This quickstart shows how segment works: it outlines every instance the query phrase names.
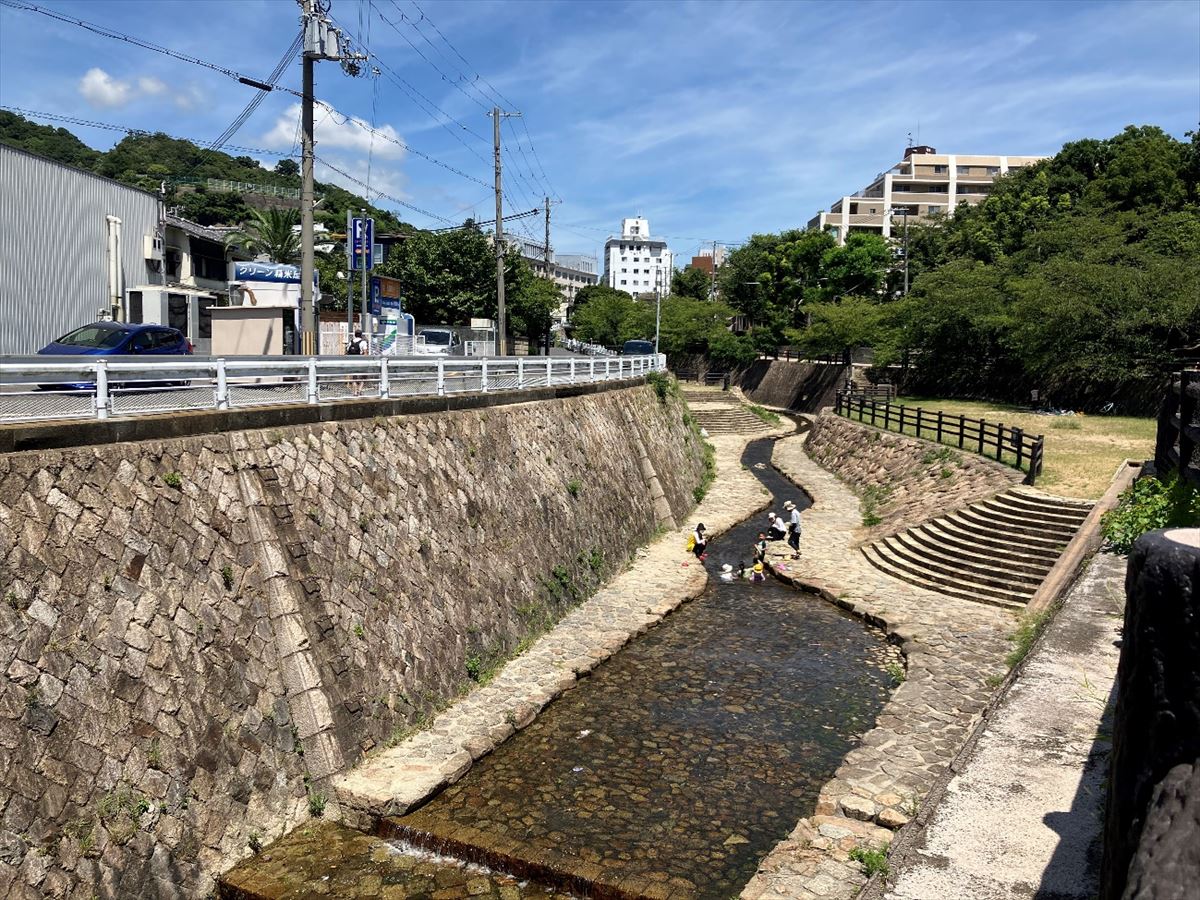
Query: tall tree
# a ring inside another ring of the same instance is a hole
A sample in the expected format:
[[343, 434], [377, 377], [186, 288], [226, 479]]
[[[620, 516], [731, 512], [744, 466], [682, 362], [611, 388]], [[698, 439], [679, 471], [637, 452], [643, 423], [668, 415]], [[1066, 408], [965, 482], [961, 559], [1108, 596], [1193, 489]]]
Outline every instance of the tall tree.
[[701, 269], [689, 265], [680, 271], [674, 273], [671, 283], [671, 293], [683, 297], [690, 297], [697, 300], [709, 300], [712, 291], [713, 281], [712, 276]]
[[226, 246], [241, 246], [254, 255], [266, 257], [269, 261], [279, 263], [294, 263], [300, 256], [300, 235], [296, 229], [299, 224], [299, 211], [294, 209], [250, 209], [250, 218], [243, 226], [226, 236]]

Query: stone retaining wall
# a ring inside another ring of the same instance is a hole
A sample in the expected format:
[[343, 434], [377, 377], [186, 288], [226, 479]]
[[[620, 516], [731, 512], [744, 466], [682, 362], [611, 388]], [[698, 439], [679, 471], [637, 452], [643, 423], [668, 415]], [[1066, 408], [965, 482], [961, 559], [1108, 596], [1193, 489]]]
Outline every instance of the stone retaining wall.
[[760, 359], [735, 375], [734, 381], [753, 402], [783, 409], [813, 413], [833, 404], [837, 390], [846, 379], [848, 371], [846, 366], [793, 361]]
[[684, 519], [703, 468], [702, 455], [674, 400], [662, 405], [648, 386], [538, 403], [422, 416], [367, 419], [125, 444], [0, 455], [0, 895], [20, 897], [203, 896], [220, 870], [323, 805], [329, 778], [451, 698], [469, 677], [555, 619], [621, 565], [662, 518], [644, 478], [647, 460], [674, 517]]
[[961, 508], [1023, 482], [1023, 473], [972, 453], [892, 433], [855, 422], [827, 411], [816, 417], [804, 449], [811, 458], [842, 480], [863, 500], [864, 516], [873, 512], [879, 521], [863, 530], [865, 544]]

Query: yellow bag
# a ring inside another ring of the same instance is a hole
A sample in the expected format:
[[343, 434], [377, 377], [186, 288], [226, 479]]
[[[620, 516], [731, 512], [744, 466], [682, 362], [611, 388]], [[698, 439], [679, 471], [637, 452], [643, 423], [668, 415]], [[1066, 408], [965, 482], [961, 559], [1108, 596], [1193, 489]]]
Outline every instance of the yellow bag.
[[695, 533], [689, 535], [686, 545], [687, 552], [693, 552], [695, 548], [696, 542]]

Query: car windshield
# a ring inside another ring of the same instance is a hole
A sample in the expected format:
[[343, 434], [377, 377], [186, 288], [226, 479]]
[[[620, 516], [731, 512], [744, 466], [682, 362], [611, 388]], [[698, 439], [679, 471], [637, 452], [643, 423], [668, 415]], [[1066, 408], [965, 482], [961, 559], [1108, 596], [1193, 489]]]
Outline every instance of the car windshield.
[[110, 348], [118, 346], [129, 332], [125, 329], [95, 325], [88, 325], [75, 330], [64, 336], [58, 338], [55, 342], [61, 345], [95, 348]]
[[425, 339], [426, 344], [430, 344], [449, 345], [451, 340], [451, 334], [447, 331], [427, 331], [421, 332]]

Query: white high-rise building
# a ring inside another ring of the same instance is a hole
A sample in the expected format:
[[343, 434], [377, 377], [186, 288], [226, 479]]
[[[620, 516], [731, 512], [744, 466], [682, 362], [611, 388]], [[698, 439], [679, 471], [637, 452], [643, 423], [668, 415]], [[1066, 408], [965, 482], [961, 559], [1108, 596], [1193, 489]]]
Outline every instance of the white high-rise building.
[[622, 218], [621, 236], [609, 238], [606, 242], [604, 260], [605, 269], [604, 283], [610, 287], [627, 292], [634, 296], [651, 295], [660, 290], [664, 296], [669, 293], [673, 269], [673, 255], [665, 240], [652, 238], [647, 218]]

